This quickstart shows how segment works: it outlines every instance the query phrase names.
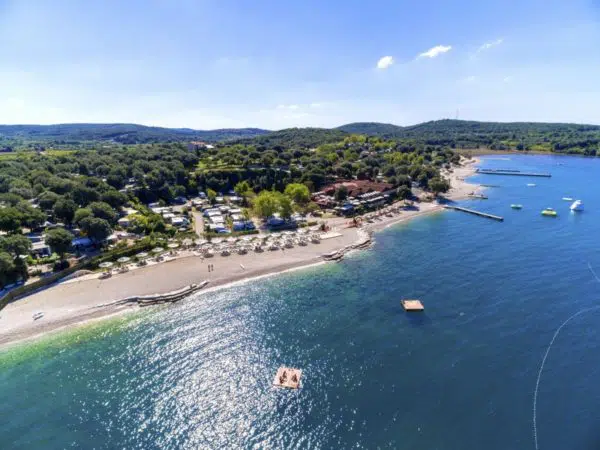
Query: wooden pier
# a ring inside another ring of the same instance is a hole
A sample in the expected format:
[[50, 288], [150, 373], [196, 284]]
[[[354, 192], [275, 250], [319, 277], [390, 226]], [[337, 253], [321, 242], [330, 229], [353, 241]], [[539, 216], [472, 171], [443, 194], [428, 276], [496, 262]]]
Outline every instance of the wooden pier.
[[503, 217], [490, 214], [475, 210], [462, 207], [448, 205], [444, 205], [444, 209], [448, 209], [460, 211], [471, 214], [490, 219], [498, 221], [504, 221]]
[[517, 176], [540, 177], [551, 177], [551, 173], [544, 173], [524, 172], [516, 170], [507, 170], [485, 169], [476, 169], [476, 173], [481, 174], [494, 175]]

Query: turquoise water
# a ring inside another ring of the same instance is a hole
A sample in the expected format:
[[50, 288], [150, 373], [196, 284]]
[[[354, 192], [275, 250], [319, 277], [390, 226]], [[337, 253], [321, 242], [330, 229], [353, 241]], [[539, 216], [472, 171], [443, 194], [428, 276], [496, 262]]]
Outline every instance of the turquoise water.
[[[489, 200], [467, 202], [470, 206], [506, 217], [503, 224], [456, 212], [446, 212], [392, 227], [377, 235], [373, 249], [354, 255], [342, 262], [265, 279], [194, 297], [178, 305], [126, 320], [121, 319], [3, 353], [0, 360], [0, 448], [47, 449], [78, 448], [112, 449], [117, 448], [281, 448], [534, 449], [532, 413], [534, 389], [542, 357], [557, 327], [577, 310], [600, 305], [600, 287], [587, 264], [600, 271], [599, 233], [600, 229], [600, 160], [563, 157], [510, 155], [510, 160], [485, 159], [482, 166], [552, 172], [552, 179], [482, 176], [475, 181], [501, 186], [488, 189]], [[576, 317], [563, 328], [550, 352], [540, 381], [537, 406], [539, 449], [600, 449], [600, 382], [600, 309]], [[303, 387], [298, 391], [276, 390], [270, 384], [279, 365], [297, 366], [304, 370]], [[406, 315], [399, 304], [402, 297], [422, 298], [426, 314]], [[570, 213], [563, 196], [583, 199], [587, 210], [578, 216]], [[543, 218], [539, 211], [549, 206], [559, 210], [559, 218]], [[521, 212], [510, 209], [511, 202], [525, 205]]]

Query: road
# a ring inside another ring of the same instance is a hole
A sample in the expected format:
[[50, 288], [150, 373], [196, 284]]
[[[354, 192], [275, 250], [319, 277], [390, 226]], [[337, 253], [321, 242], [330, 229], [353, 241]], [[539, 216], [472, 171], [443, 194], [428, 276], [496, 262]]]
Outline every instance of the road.
[[193, 211], [190, 212], [192, 212], [194, 220], [193, 222], [194, 230], [199, 237], [202, 237], [204, 232], [204, 222], [202, 213], [198, 211]]

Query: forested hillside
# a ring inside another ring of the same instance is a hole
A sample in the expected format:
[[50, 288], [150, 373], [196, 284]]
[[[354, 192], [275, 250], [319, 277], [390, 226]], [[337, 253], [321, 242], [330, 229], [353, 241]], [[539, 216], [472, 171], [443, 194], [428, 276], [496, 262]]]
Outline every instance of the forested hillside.
[[255, 128], [231, 129], [220, 129], [207, 131], [184, 128], [175, 129], [156, 127], [151, 127], [133, 124], [59, 124], [57, 125], [0, 125], [0, 143], [12, 141], [19, 143], [34, 142], [52, 144], [73, 144], [94, 141], [110, 141], [125, 144], [168, 142], [199, 140], [213, 142], [239, 138], [256, 136], [267, 133], [269, 131]]
[[453, 148], [486, 148], [494, 150], [514, 150], [547, 151], [592, 155], [596, 154], [600, 140], [600, 126], [594, 125], [567, 124], [559, 123], [534, 123], [522, 122], [508, 123], [450, 120], [439, 120], [406, 127], [375, 123], [356, 123], [343, 126], [337, 129], [352, 133], [365, 134], [403, 141], [414, 141], [430, 145], [447, 146]]
[[286, 148], [288, 147], [313, 148], [322, 144], [334, 142], [341, 140], [350, 135], [343, 131], [337, 129], [315, 128], [291, 128], [273, 132], [252, 138], [238, 140], [236, 143], [245, 144], [249, 144], [270, 149], [278, 147]]
[[336, 142], [352, 134], [375, 136], [393, 140], [411, 148], [417, 144], [441, 147], [475, 149], [541, 151], [596, 155], [600, 139], [600, 126], [575, 124], [518, 122], [512, 123], [486, 122], [451, 120], [439, 120], [406, 127], [375, 122], [353, 123], [332, 129], [322, 128], [292, 128], [271, 132], [258, 128], [224, 129], [206, 131], [183, 128], [179, 129], [152, 127], [130, 124], [89, 124], [35, 125], [0, 125], [0, 148], [28, 149], [38, 146], [61, 148], [76, 148], [93, 147], [98, 143], [124, 145], [150, 143], [204, 141], [213, 143], [227, 141], [253, 145], [259, 148], [274, 149], [280, 147], [313, 148], [326, 143]]

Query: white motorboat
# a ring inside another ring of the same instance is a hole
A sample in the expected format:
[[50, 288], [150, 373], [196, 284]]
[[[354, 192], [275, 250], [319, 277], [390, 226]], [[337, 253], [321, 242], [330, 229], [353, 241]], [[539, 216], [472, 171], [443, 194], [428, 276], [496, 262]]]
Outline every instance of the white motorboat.
[[534, 183], [528, 183], [527, 186], [530, 187], [534, 187], [537, 185]]
[[571, 211], [578, 212], [582, 211], [584, 210], [584, 206], [582, 201], [581, 200], [577, 200], [573, 202], [573, 203], [570, 207]]

